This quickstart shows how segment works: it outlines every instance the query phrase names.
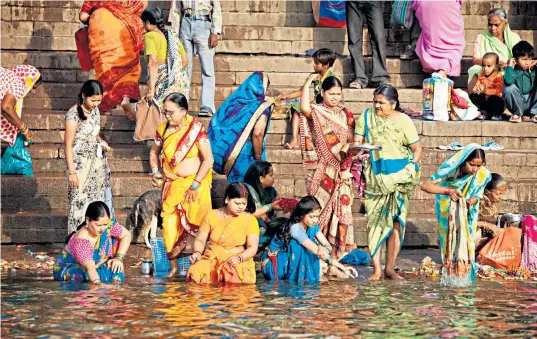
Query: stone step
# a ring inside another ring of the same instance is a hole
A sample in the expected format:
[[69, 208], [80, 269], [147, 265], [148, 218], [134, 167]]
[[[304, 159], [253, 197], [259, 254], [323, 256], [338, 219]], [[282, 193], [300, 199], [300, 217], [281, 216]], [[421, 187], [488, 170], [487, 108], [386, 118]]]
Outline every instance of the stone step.
[[[67, 217], [65, 213], [56, 211], [31, 211], [33, 212], [13, 213], [2, 213], [1, 240], [3, 244], [40, 243], [60, 243], [64, 242], [67, 235]], [[405, 239], [403, 246], [408, 247], [428, 247], [437, 246], [437, 228], [436, 219], [433, 214], [419, 214], [410, 216], [407, 220]], [[354, 214], [354, 230], [355, 242], [358, 247], [363, 247], [367, 246], [367, 237], [366, 230], [367, 218], [361, 214]], [[130, 223], [128, 211], [116, 211], [116, 217], [118, 222], [129, 227]], [[144, 241], [140, 236], [133, 241], [140, 243]]]
[[[18, 211], [20, 209], [25, 210], [30, 203], [25, 203], [23, 199], [30, 199], [39, 206], [45, 205], [49, 209], [63, 209], [67, 201], [67, 181], [64, 173], [37, 173], [33, 177], [29, 177], [5, 175], [1, 177], [3, 202], [2, 210]], [[114, 199], [119, 197], [132, 199], [129, 204], [128, 200], [121, 202], [120, 207], [130, 206], [140, 195], [149, 190], [154, 189], [151, 184], [151, 176], [145, 173], [116, 173], [112, 172], [111, 183]], [[509, 180], [509, 189], [502, 199], [510, 203], [509, 207], [537, 212], [537, 205], [533, 204], [537, 199], [537, 179], [519, 179], [517, 180]], [[299, 198], [307, 195], [304, 176], [299, 174], [294, 176], [286, 174], [279, 174], [277, 165], [275, 165], [276, 176], [274, 186], [282, 197]], [[213, 179], [212, 196], [215, 201], [222, 199], [224, 190], [228, 183], [225, 176], [215, 174]], [[409, 199], [419, 201], [433, 201], [435, 196], [416, 189]], [[353, 206], [356, 212], [361, 211], [361, 206], [357, 198]], [[424, 175], [421, 180], [426, 180]]]

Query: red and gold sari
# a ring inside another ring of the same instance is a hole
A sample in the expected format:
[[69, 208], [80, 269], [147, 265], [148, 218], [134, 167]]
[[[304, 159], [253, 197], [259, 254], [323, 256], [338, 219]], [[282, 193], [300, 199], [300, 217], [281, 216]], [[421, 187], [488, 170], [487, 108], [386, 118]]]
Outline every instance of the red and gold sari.
[[352, 162], [352, 157], [342, 158], [340, 153], [347, 144], [349, 137], [353, 133], [354, 123], [352, 112], [341, 105], [332, 109], [323, 104], [311, 104], [311, 120], [301, 116], [300, 125], [301, 133], [301, 144], [304, 166], [308, 172], [306, 183], [308, 194], [317, 197], [323, 209], [319, 218], [318, 224], [329, 242], [336, 247], [338, 258], [355, 248], [352, 212], [352, 205], [354, 198], [354, 191], [350, 169]]
[[187, 114], [186, 124], [181, 130], [170, 133], [167, 129], [167, 122], [163, 122], [158, 128], [155, 142], [162, 145], [161, 165], [166, 182], [163, 187], [162, 200], [163, 237], [168, 259], [176, 259], [186, 246], [190, 237], [195, 237], [205, 216], [212, 208], [210, 192], [212, 183], [212, 172], [208, 173], [199, 186], [196, 199], [188, 202], [184, 202], [184, 197], [195, 178], [195, 174], [187, 177], [181, 177], [176, 174], [176, 168], [184, 159], [197, 157], [199, 153], [198, 143], [202, 140], [208, 142], [207, 134], [201, 122]]
[[89, 47], [97, 78], [104, 87], [104, 96], [99, 108], [102, 112], [107, 112], [116, 107], [126, 97], [136, 100], [141, 100], [140, 91], [138, 83], [141, 74], [140, 53], [143, 47], [143, 39], [144, 29], [140, 16], [147, 4], [146, 1], [134, 0], [123, 0], [119, 1], [85, 1], [81, 11], [91, 15], [89, 21]]

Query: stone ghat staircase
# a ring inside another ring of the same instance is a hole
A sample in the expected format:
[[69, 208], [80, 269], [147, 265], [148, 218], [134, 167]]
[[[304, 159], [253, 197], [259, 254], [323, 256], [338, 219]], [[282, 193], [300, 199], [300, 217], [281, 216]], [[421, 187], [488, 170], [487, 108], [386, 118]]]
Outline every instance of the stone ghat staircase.
[[[63, 147], [63, 118], [66, 110], [73, 105], [82, 82], [92, 75], [80, 71], [73, 34], [80, 26], [77, 20], [81, 1], [2, 1], [2, 66], [7, 67], [23, 63], [35, 65], [44, 74], [45, 84], [24, 100], [24, 119], [35, 133], [35, 144], [30, 147], [36, 173], [35, 177], [2, 176], [2, 243], [48, 243], [63, 242], [66, 233], [67, 185]], [[271, 95], [293, 90], [301, 86], [312, 69], [311, 59], [304, 56], [304, 50], [329, 47], [342, 54], [334, 68], [346, 85], [353, 75], [347, 50], [345, 30], [314, 27], [310, 1], [239, 1], [222, 1], [224, 32], [215, 61], [217, 85], [216, 94], [217, 106], [254, 71], [264, 71], [270, 77]], [[432, 174], [449, 152], [436, 150], [436, 146], [457, 141], [462, 143], [494, 141], [506, 147], [503, 151], [487, 152], [487, 166], [505, 176], [510, 184], [503, 206], [505, 212], [537, 213], [537, 126], [533, 124], [513, 124], [494, 122], [440, 123], [414, 120], [425, 148], [423, 178]], [[141, 194], [151, 188], [148, 161], [148, 146], [144, 143], [135, 143], [132, 139], [134, 124], [118, 111], [114, 111], [112, 116], [101, 118], [102, 134], [114, 149], [109, 155], [115, 206], [119, 220], [126, 223], [133, 202]], [[486, 14], [491, 8], [500, 7], [508, 11], [512, 28], [525, 39], [535, 44], [537, 3], [512, 1], [465, 1], [462, 10], [465, 22], [467, 47], [464, 54], [463, 69], [469, 68], [473, 39], [486, 27]], [[409, 31], [389, 27], [391, 3], [384, 2], [388, 45], [388, 68], [393, 82], [399, 89], [402, 106], [421, 110], [421, 83], [425, 77], [418, 60], [402, 61], [398, 57], [408, 43]], [[301, 197], [306, 193], [300, 151], [284, 150], [282, 146], [290, 137], [289, 121], [272, 121], [268, 136], [268, 160], [274, 164], [276, 175], [275, 186], [283, 197]], [[412, 194], [405, 246], [437, 246], [434, 197], [417, 190]], [[357, 115], [371, 105], [372, 89], [352, 90], [344, 89], [345, 104]], [[356, 243], [360, 246], [366, 246], [365, 219], [360, 200], [354, 202]], [[195, 61], [190, 108], [194, 112], [199, 108], [200, 82], [199, 63]], [[213, 184], [213, 202], [220, 206], [226, 179], [216, 175]], [[364, 30], [364, 53], [369, 73], [371, 69], [370, 51], [367, 30]], [[170, 4], [166, 1], [152, 1], [151, 4], [165, 8]], [[465, 86], [466, 79], [464, 75], [454, 80], [458, 86]]]

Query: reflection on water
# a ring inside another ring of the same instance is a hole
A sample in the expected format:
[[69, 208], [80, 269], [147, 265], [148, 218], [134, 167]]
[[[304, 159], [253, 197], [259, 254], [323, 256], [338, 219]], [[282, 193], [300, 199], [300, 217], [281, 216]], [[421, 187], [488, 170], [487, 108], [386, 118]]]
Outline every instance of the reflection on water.
[[124, 285], [90, 288], [86, 285], [62, 284], [52, 281], [46, 271], [40, 274], [3, 277], [1, 294], [2, 312], [2, 338], [33, 337], [44, 338], [69, 336], [99, 338], [134, 337], [210, 337], [243, 338], [303, 337], [360, 338], [412, 337], [429, 338], [492, 337], [524, 338], [537, 336], [537, 284], [514, 282], [479, 282], [476, 286], [466, 289], [452, 289], [441, 287], [439, 281], [413, 280], [402, 282], [369, 283], [364, 281], [346, 282], [332, 282], [311, 285], [271, 284], [260, 279], [256, 286], [229, 286], [225, 287], [203, 286], [154, 278], [132, 277]]

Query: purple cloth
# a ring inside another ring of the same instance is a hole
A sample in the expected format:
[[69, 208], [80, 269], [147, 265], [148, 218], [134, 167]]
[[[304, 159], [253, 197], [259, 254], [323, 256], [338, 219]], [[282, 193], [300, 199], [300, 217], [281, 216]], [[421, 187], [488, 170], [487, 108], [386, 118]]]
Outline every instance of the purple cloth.
[[356, 190], [356, 198], [363, 199], [363, 193], [365, 189], [365, 179], [363, 175], [363, 161], [369, 157], [369, 154], [362, 150], [359, 154], [357, 159], [353, 160], [353, 163], [351, 164], [350, 171], [353, 177], [353, 182], [355, 186]]

